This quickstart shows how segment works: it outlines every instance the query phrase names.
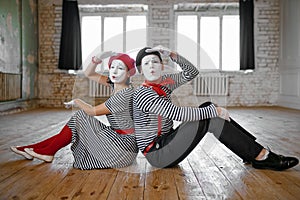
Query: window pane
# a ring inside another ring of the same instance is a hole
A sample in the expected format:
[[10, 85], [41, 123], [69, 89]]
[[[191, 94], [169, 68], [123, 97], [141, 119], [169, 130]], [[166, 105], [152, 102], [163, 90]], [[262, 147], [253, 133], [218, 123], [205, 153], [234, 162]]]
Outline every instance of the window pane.
[[219, 69], [219, 58], [220, 36], [219, 38], [220, 32], [220, 28], [219, 26], [220, 22], [219, 17], [201, 17], [200, 34], [200, 45], [201, 49], [200, 54], [200, 68], [203, 69]]
[[[146, 46], [146, 16], [127, 16], [126, 23], [126, 52], [133, 52], [129, 55], [132, 56], [134, 59], [139, 49], [144, 48], [142, 47]], [[134, 54], [133, 51], [135, 52]]]
[[87, 16], [82, 18], [82, 26], [81, 24], [82, 30], [81, 28], [82, 36], [82, 60], [85, 61], [90, 54], [95, 50], [95, 48], [99, 46], [101, 42], [101, 17], [99, 16]]
[[240, 42], [239, 33], [239, 16], [237, 15], [230, 15], [232, 16], [227, 15], [229, 16], [223, 16], [223, 24], [222, 51], [222, 70], [239, 70], [239, 40]]
[[177, 28], [178, 33], [182, 34], [188, 37], [192, 40], [197, 43], [197, 16], [193, 15], [187, 15], [185, 16], [178, 16], [178, 30]]
[[137, 29], [142, 29], [146, 28], [146, 16], [127, 16], [126, 26], [126, 30], [129, 31]]
[[105, 17], [104, 20], [104, 51], [108, 51], [123, 52], [123, 18], [121, 17]]
[[182, 55], [188, 59], [193, 64], [196, 66], [198, 65], [197, 62], [197, 16], [195, 15], [185, 15], [181, 16], [178, 16], [177, 25], [177, 51]]

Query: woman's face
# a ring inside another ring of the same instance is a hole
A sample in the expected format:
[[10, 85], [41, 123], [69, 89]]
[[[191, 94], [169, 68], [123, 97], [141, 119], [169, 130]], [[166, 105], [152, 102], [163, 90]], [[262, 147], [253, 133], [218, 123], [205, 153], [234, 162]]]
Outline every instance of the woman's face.
[[155, 81], [161, 78], [163, 69], [163, 65], [160, 60], [158, 56], [156, 55], [151, 54], [146, 56], [142, 59], [141, 65], [142, 73], [143, 73], [146, 80], [151, 81]]
[[125, 65], [123, 61], [117, 59], [112, 61], [109, 71], [109, 76], [110, 80], [114, 83], [125, 83], [127, 80], [129, 76], [128, 70], [126, 65]]

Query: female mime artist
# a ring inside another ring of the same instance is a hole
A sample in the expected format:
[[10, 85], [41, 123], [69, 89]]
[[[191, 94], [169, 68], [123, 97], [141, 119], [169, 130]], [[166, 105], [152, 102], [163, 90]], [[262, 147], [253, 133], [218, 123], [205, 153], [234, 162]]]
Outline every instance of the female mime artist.
[[[140, 50], [136, 57], [136, 64], [137, 68], [144, 76], [145, 80], [143, 84], [135, 91], [133, 99], [133, 111], [136, 134], [137, 145], [151, 165], [160, 168], [171, 167], [177, 164], [187, 157], [208, 131], [213, 133], [216, 138], [233, 152], [246, 161], [250, 162], [254, 168], [277, 170], [284, 170], [292, 167], [298, 164], [298, 159], [293, 157], [287, 157], [275, 154], [255, 141], [255, 138], [232, 119], [231, 119], [227, 110], [221, 107], [217, 107], [213, 104], [209, 102], [202, 104], [199, 108], [189, 107], [179, 107], [171, 103], [171, 94], [173, 90], [193, 79], [199, 74], [198, 70], [187, 60], [178, 54], [160, 46], [153, 48], [147, 47]], [[161, 75], [164, 68], [162, 60], [161, 54], [168, 57], [182, 68], [182, 72], [171, 74]], [[178, 128], [173, 129], [173, 120], [183, 122]]]
[[[104, 85], [111, 86], [113, 90], [112, 95], [103, 103], [94, 107], [79, 99], [72, 100], [70, 104], [77, 106], [81, 109], [74, 114], [63, 128], [60, 133], [41, 142], [27, 146], [11, 147], [12, 151], [23, 156], [28, 159], [37, 158], [46, 162], [52, 162], [54, 156], [57, 151], [72, 142], [71, 148], [74, 158], [74, 167], [81, 169], [110, 168], [120, 168], [132, 164], [136, 157], [138, 150], [134, 134], [134, 125], [132, 117], [132, 97], [134, 90], [130, 83], [130, 77], [136, 73], [134, 59], [130, 58], [127, 54], [117, 54], [113, 52], [105, 52], [101, 54], [93, 57], [91, 62], [85, 71], [85, 75], [90, 79]], [[96, 66], [101, 63], [103, 59], [110, 57], [108, 64], [109, 70], [109, 77], [95, 73]], [[93, 116], [106, 115], [111, 126], [107, 126]]]

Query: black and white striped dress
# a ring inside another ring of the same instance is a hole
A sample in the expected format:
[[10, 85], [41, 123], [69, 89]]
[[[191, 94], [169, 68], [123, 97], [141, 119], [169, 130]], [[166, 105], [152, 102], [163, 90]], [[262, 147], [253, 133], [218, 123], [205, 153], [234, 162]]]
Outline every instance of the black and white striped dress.
[[173, 126], [173, 120], [178, 121], [196, 121], [216, 117], [217, 113], [214, 105], [213, 104], [207, 107], [202, 108], [184, 107], [179, 107], [171, 103], [171, 95], [172, 91], [196, 77], [199, 73], [197, 69], [187, 60], [178, 54], [177, 60], [172, 59], [181, 67], [183, 71], [179, 73], [163, 75], [162, 82], [167, 79], [171, 79], [175, 82], [172, 84], [168, 84], [160, 87], [166, 92], [166, 97], [159, 96], [154, 90], [149, 87], [142, 86], [137, 88], [133, 96], [133, 111], [137, 143], [139, 150], [143, 152], [146, 147], [157, 137], [158, 131], [158, 115], [162, 116], [161, 127], [161, 134], [168, 134]]
[[134, 128], [132, 116], [132, 100], [133, 88], [126, 88], [111, 96], [105, 103], [106, 106], [112, 114], [106, 115], [111, 126], [107, 126], [92, 116], [87, 115], [83, 110], [77, 111], [71, 118], [67, 124], [72, 130], [72, 144], [71, 149], [75, 160], [73, 165], [75, 168], [84, 169], [111, 168], [118, 168], [125, 167], [133, 163], [137, 155], [138, 151], [134, 133], [132, 134], [119, 134], [114, 130], [126, 130]]

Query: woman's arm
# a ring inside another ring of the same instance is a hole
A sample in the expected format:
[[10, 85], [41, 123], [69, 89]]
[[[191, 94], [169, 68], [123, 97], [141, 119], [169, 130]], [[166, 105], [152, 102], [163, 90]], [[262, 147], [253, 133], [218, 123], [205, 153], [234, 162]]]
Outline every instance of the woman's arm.
[[108, 86], [107, 79], [109, 77], [100, 74], [95, 71], [98, 64], [101, 64], [103, 59], [107, 58], [116, 54], [117, 53], [115, 53], [111, 51], [107, 51], [93, 57], [92, 60], [88, 66], [84, 71], [85, 76], [91, 80], [95, 81], [101, 84], [106, 85]]
[[107, 83], [107, 79], [108, 77], [95, 72], [95, 70], [98, 64], [91, 62], [88, 66], [84, 72], [85, 76], [91, 80], [92, 80], [104, 85], [110, 85]]
[[97, 116], [102, 115], [111, 114], [111, 113], [107, 108], [104, 103], [101, 104], [96, 106], [92, 106], [89, 104], [79, 99], [75, 99], [74, 102], [77, 106], [89, 115], [92, 116]]

